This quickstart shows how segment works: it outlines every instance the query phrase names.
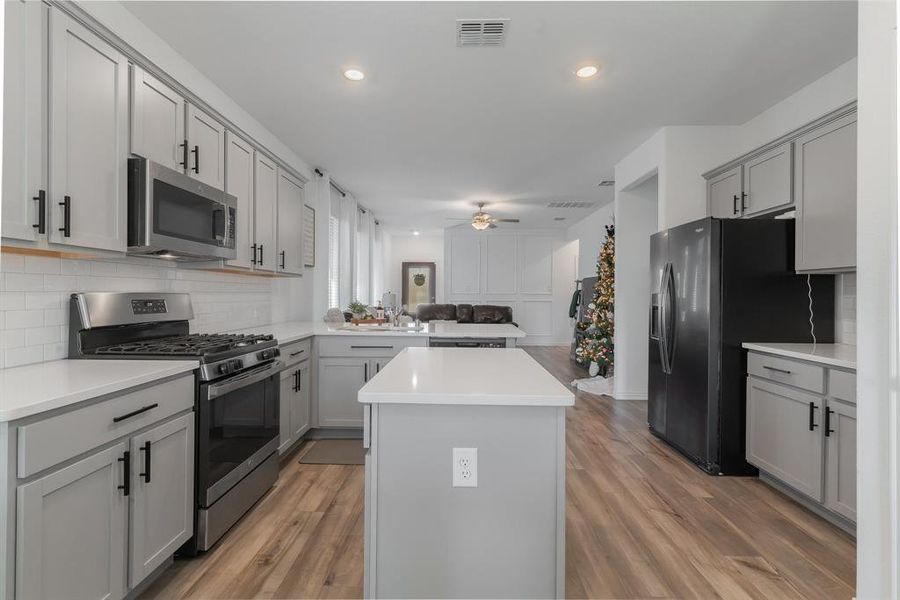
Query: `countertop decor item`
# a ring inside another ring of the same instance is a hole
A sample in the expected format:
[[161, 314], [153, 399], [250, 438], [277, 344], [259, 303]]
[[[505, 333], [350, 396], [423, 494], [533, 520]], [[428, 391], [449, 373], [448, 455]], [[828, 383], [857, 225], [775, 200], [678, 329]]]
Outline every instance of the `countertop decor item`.
[[337, 308], [329, 308], [323, 320], [327, 324], [335, 326], [342, 326], [345, 322], [343, 311]]

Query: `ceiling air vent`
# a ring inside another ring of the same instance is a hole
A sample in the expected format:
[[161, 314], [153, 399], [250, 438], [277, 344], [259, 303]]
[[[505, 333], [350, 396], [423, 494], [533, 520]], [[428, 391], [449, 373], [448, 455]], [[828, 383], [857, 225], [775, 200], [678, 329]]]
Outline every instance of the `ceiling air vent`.
[[547, 208], [562, 209], [578, 209], [591, 208], [596, 204], [593, 202], [571, 201], [560, 201], [558, 202], [550, 202], [547, 206]]
[[509, 19], [482, 19], [478, 20], [468, 19], [457, 19], [457, 46], [461, 47], [478, 46], [504, 46]]

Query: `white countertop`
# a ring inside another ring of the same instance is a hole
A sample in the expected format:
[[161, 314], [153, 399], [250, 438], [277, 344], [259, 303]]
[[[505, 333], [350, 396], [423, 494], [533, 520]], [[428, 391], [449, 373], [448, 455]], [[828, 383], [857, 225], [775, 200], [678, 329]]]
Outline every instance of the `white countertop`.
[[126, 390], [144, 384], [194, 370], [198, 365], [198, 361], [180, 360], [86, 360], [60, 360], [4, 369], [0, 370], [0, 422], [6, 422], [60, 408], [108, 394]]
[[365, 325], [355, 330], [329, 327], [325, 322], [301, 321], [291, 321], [238, 330], [235, 333], [272, 334], [282, 345], [314, 336], [373, 336], [459, 338], [525, 338], [527, 333], [512, 324], [483, 324], [440, 322], [422, 324], [422, 329], [418, 331], [401, 331], [367, 330]]
[[845, 344], [836, 344], [822, 343], [818, 344], [798, 343], [773, 343], [755, 342], [742, 344], [743, 348], [766, 353], [820, 363], [826, 365], [856, 370], [856, 346]]
[[574, 404], [574, 394], [522, 349], [414, 348], [406, 348], [393, 359], [358, 392], [359, 403], [473, 405], [570, 406]]

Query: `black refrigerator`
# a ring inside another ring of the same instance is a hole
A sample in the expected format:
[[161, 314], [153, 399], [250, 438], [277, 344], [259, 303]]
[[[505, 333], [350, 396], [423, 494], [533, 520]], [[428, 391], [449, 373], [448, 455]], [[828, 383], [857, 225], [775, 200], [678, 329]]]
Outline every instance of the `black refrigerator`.
[[648, 417], [650, 430], [710, 474], [751, 475], [757, 471], [745, 461], [745, 388], [746, 354], [741, 347], [742, 342], [812, 342], [809, 309], [811, 295], [817, 342], [834, 342], [834, 276], [828, 275], [803, 275], [794, 273], [794, 221], [789, 219], [722, 219], [706, 218], [651, 235], [651, 278], [648, 397]]

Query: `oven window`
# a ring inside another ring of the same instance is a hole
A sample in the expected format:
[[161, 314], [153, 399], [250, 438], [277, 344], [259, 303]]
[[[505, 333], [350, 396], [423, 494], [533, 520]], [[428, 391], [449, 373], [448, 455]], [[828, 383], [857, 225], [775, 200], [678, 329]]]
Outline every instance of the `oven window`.
[[154, 206], [154, 231], [159, 234], [203, 243], [216, 245], [225, 238], [225, 215], [223, 205], [155, 178], [153, 182], [154, 190], [153, 196]]
[[207, 487], [213, 486], [279, 435], [278, 391], [277, 376], [247, 386], [210, 400], [203, 408], [209, 410], [201, 419], [201, 425], [206, 427], [205, 436], [207, 443], [206, 460], [207, 464], [206, 479]]

